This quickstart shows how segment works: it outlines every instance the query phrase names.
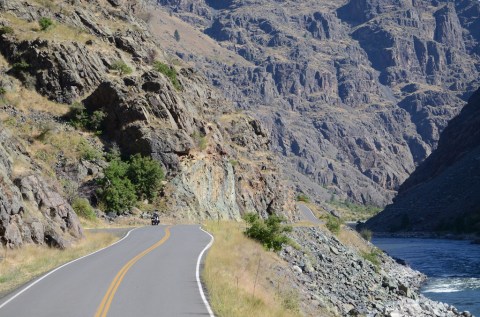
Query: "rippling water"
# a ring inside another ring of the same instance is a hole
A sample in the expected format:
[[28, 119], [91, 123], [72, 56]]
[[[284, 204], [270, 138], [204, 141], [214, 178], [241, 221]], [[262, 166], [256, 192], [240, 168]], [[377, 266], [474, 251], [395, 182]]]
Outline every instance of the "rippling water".
[[435, 239], [391, 238], [375, 238], [372, 242], [377, 246], [387, 252], [391, 255], [405, 260], [410, 266], [428, 276], [428, 281], [422, 288], [422, 293], [431, 299], [451, 304], [455, 306], [460, 310], [467, 310], [477, 316], [480, 316], [480, 245], [474, 245], [467, 241], [463, 241]]

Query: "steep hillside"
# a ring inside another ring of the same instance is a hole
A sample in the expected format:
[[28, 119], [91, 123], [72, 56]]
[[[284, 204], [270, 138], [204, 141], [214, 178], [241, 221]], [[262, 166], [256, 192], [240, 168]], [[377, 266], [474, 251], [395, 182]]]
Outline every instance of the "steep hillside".
[[[147, 30], [143, 21], [135, 16], [143, 14], [142, 3], [135, 1], [70, 1], [50, 0], [29, 2], [0, 0], [0, 71], [3, 76], [0, 80], [2, 131], [2, 213], [0, 225], [2, 241], [13, 246], [32, 241], [40, 243], [48, 242], [46, 232], [44, 238], [32, 231], [36, 230], [35, 221], [41, 218], [58, 223], [58, 233], [68, 233], [80, 238], [81, 232], [70, 204], [72, 196], [86, 197], [95, 207], [102, 208], [97, 191], [97, 181], [107, 164], [104, 154], [118, 145], [124, 158], [138, 153], [158, 160], [166, 173], [166, 182], [157, 202], [148, 201], [171, 217], [195, 220], [207, 218], [220, 219], [239, 219], [242, 213], [252, 210], [261, 214], [283, 213], [292, 218], [295, 207], [287, 188], [280, 179], [275, 160], [269, 149], [269, 136], [258, 120], [234, 111], [232, 105], [219, 95], [199, 73], [183, 64], [169, 65], [171, 60]], [[96, 120], [95, 130], [79, 129], [68, 123], [70, 116], [84, 106], [83, 121]], [[18, 162], [17, 152], [22, 154], [29, 166], [20, 168], [20, 176], [11, 165]], [[24, 223], [32, 211], [41, 212], [28, 225]], [[16, 135], [11, 142], [5, 135]], [[30, 201], [39, 205], [32, 208]]]
[[[149, 20], [152, 31], [163, 38], [165, 46], [182, 59], [192, 63], [204, 71], [212, 82], [240, 107], [247, 109], [266, 124], [272, 133], [273, 148], [282, 158], [284, 170], [296, 184], [297, 189], [321, 201], [348, 199], [357, 203], [380, 205], [386, 204], [417, 165], [425, 159], [436, 146], [440, 133], [452, 117], [459, 113], [467, 97], [476, 88], [480, 66], [478, 21], [480, 16], [480, 2], [472, 0], [456, 1], [377, 1], [373, 0], [351, 1], [224, 1], [158, 0], [162, 9], [151, 13]], [[181, 37], [176, 41], [173, 36], [176, 29]]]
[[376, 231], [444, 231], [460, 233], [480, 233], [480, 175], [480, 90], [477, 90], [459, 115], [450, 121], [447, 127], [442, 134], [437, 148], [415, 171], [405, 182], [401, 187], [398, 196], [394, 199], [394, 203], [390, 205], [381, 213], [367, 222], [366, 226]]

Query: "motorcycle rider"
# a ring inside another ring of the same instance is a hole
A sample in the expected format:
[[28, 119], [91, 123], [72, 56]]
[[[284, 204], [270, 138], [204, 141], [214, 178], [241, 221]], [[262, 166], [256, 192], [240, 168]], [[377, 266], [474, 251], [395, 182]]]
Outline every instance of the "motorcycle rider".
[[152, 216], [151, 221], [152, 219], [152, 224], [159, 224], [160, 220], [159, 222], [159, 215], [157, 210], [155, 210]]

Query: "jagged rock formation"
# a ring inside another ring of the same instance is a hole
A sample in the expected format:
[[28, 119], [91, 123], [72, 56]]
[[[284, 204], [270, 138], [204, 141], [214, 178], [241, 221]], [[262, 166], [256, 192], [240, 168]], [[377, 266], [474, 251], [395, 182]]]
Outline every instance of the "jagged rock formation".
[[[46, 7], [41, 3], [28, 3], [21, 1], [0, 1], [0, 27], [9, 27], [0, 33], [0, 52], [9, 64], [5, 71], [19, 80], [27, 87], [56, 102], [70, 104], [74, 102], [82, 102], [90, 114], [101, 109], [106, 114], [101, 127], [105, 145], [118, 144], [123, 154], [128, 155], [139, 153], [152, 156], [160, 161], [165, 169], [168, 181], [163, 193], [167, 213], [174, 217], [196, 220], [206, 218], [239, 219], [244, 212], [256, 212], [264, 216], [278, 212], [293, 218], [295, 210], [291, 194], [278, 174], [275, 161], [269, 151], [269, 136], [259, 121], [245, 115], [233, 113], [233, 106], [211, 88], [204, 78], [188, 67], [174, 66], [179, 86], [173, 84], [172, 80], [151, 66], [155, 60], [165, 61], [167, 56], [158, 49], [159, 45], [146, 29], [144, 22], [134, 15], [142, 12], [142, 2], [126, 1], [93, 2], [85, 1], [56, 2]], [[3, 189], [8, 197], [10, 191], [16, 193], [6, 208], [1, 224], [5, 229], [0, 234], [9, 244], [18, 245], [22, 243], [9, 238], [16, 232], [13, 223], [25, 222], [26, 216], [20, 212], [22, 201], [33, 201], [40, 210], [47, 209], [53, 222], [58, 223], [62, 231], [71, 231], [73, 236], [81, 236], [81, 229], [73, 222], [75, 216], [69, 204], [41, 180], [40, 175], [15, 180], [15, 186], [9, 183]], [[105, 162], [69, 162], [60, 152], [53, 169], [57, 177], [77, 185], [79, 192], [95, 203], [95, 177], [99, 177]], [[38, 21], [41, 17], [51, 18], [55, 26], [45, 31], [36, 29]], [[133, 70], [127, 77], [111, 68], [121, 60]], [[58, 126], [59, 117], [50, 118], [50, 123]], [[24, 225], [16, 225], [20, 231], [30, 228]], [[41, 242], [36, 237], [26, 241]], [[63, 247], [63, 242], [52, 243]], [[16, 90], [5, 85], [10, 92]], [[53, 235], [45, 231], [45, 237]]]
[[[480, 67], [478, 25], [480, 6], [479, 1], [378, 1], [374, 0], [346, 1], [229, 1], [220, 5], [213, 1], [159, 0], [158, 4], [194, 27], [189, 28], [160, 10], [154, 13], [150, 23], [153, 32], [164, 38], [164, 44], [180, 57], [193, 63], [206, 73], [212, 83], [218, 87], [241, 108], [248, 109], [265, 123], [272, 133], [273, 148], [283, 157], [284, 171], [289, 174], [299, 190], [323, 200], [347, 198], [360, 203], [382, 205], [388, 202], [405, 179], [435, 148], [440, 134], [449, 120], [460, 111], [467, 96], [475, 89]], [[173, 24], [186, 35], [178, 42], [169, 39], [167, 24]], [[200, 31], [216, 41], [210, 50], [201, 45], [206, 42]]]
[[[83, 231], [77, 216], [69, 204], [47, 180], [36, 172], [34, 164], [25, 153], [20, 143], [5, 130], [4, 126], [0, 123], [0, 242], [8, 247], [17, 247], [27, 243], [47, 244], [54, 247], [65, 248], [74, 240], [83, 237]], [[21, 174], [17, 175], [15, 169], [20, 164], [24, 166]]]
[[480, 90], [477, 90], [459, 115], [450, 121], [440, 138], [437, 149], [429, 156], [401, 186], [398, 194], [393, 203], [378, 215], [367, 222], [366, 226], [373, 230], [382, 232], [397, 231], [444, 231], [462, 233], [480, 233], [480, 197], [478, 193], [480, 186], [480, 133], [478, 128], [480, 124]]

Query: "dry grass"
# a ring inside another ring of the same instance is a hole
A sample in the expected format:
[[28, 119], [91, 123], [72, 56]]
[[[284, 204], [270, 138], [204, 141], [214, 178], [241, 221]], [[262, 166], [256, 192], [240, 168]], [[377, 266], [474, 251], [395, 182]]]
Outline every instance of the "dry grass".
[[13, 105], [15, 108], [24, 112], [37, 111], [45, 112], [57, 116], [63, 116], [69, 111], [69, 107], [67, 105], [53, 102], [42, 96], [36, 92], [32, 90], [22, 87], [18, 80], [16, 86], [16, 91], [7, 92], [5, 95], [5, 99], [8, 103]]
[[107, 246], [118, 240], [113, 234], [103, 233], [86, 233], [86, 238], [78, 242], [70, 248], [66, 250], [61, 250], [50, 248], [45, 246], [29, 245], [22, 248], [8, 251], [2, 250], [0, 266], [0, 294], [5, 294], [11, 291], [36, 277], [41, 275], [50, 270], [74, 259], [90, 253]]
[[11, 14], [5, 14], [4, 16], [10, 25], [14, 30], [14, 32], [18, 39], [23, 40], [32, 40], [36, 39], [49, 40], [53, 40], [59, 42], [72, 41], [84, 43], [88, 40], [94, 40], [95, 38], [93, 35], [89, 34], [83, 30], [78, 28], [74, 28], [60, 23], [54, 20], [55, 25], [47, 31], [41, 31], [37, 21], [31, 22], [21, 19]]
[[[272, 252], [268, 252], [259, 244], [247, 238], [243, 234], [242, 224], [227, 222], [209, 222], [206, 226], [207, 230], [215, 236], [215, 242], [210, 250], [206, 259], [203, 275], [209, 294], [212, 307], [217, 316], [234, 317], [238, 316], [287, 317], [301, 316], [299, 309], [299, 297], [294, 289], [289, 288], [289, 284], [285, 282], [286, 276], [281, 276], [277, 273], [288, 270], [287, 264]], [[257, 282], [255, 284], [257, 269], [259, 269]]]
[[9, 65], [7, 61], [4, 56], [0, 54], [0, 68], [3, 68], [8, 66]]
[[354, 250], [358, 250], [360, 252], [370, 252], [371, 248], [363, 238], [355, 231], [348, 228], [343, 227], [337, 236], [340, 241], [345, 245], [352, 247]]

